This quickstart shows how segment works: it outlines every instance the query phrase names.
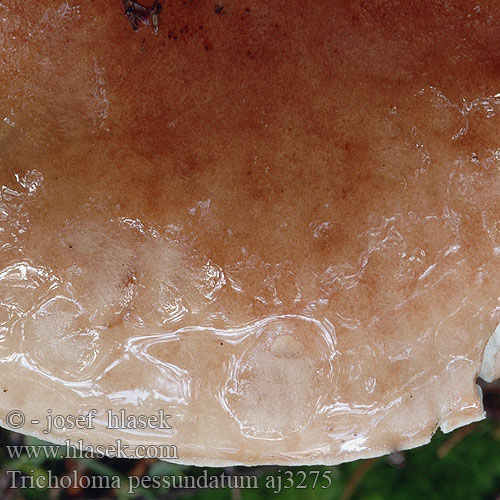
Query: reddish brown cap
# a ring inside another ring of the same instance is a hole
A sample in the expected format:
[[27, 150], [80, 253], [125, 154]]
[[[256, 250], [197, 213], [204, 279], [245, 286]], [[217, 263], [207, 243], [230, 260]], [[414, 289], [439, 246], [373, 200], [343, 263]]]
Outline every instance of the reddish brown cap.
[[[498, 54], [500, 5], [495, 1], [442, 3], [423, 2], [231, 2], [214, 7], [213, 2], [168, 3], [157, 15], [158, 34], [142, 19], [135, 33], [124, 12], [125, 3], [100, 0], [94, 2], [17, 0], [0, 4], [0, 350], [0, 425], [53, 441], [113, 445], [120, 439], [133, 455], [136, 445], [176, 446], [178, 462], [208, 465], [276, 463], [285, 464], [333, 464], [428, 443], [438, 426], [447, 431], [484, 417], [475, 378], [494, 379], [498, 374], [498, 316], [500, 180]], [[80, 429], [62, 416], [86, 415], [96, 410]], [[24, 412], [24, 426], [11, 419], [13, 409]], [[56, 426], [45, 434], [48, 415]]]

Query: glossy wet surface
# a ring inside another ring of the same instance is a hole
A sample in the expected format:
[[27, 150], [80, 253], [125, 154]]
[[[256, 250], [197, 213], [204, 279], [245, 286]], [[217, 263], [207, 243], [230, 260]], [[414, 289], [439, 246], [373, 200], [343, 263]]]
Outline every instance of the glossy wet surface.
[[[11, 409], [23, 409], [28, 421], [22, 431], [45, 437], [31, 419], [45, 420], [49, 407], [55, 415], [124, 409], [129, 415], [171, 414], [171, 429], [107, 430], [102, 416], [93, 429], [70, 431], [69, 438], [97, 445], [121, 438], [130, 443], [178, 445], [180, 461], [204, 464], [243, 463], [335, 463], [426, 443], [436, 428], [450, 429], [483, 417], [475, 382], [484, 348], [498, 323], [500, 143], [499, 53], [500, 9], [495, 2], [419, 2], [418, 8], [397, 2], [338, 2], [335, 6], [310, 2], [226, 2], [222, 11], [209, 2], [179, 2], [163, 8], [158, 36], [146, 25], [134, 34], [119, 2], [97, 1], [88, 4], [20, 1], [0, 4], [0, 424]], [[49, 438], [61, 442], [69, 432], [55, 429]]]

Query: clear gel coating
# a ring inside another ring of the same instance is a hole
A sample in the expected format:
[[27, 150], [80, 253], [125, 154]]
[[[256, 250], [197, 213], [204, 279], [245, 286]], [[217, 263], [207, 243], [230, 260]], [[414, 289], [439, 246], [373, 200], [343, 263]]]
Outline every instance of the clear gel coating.
[[[14, 0], [0, 3], [0, 424], [9, 428], [7, 414], [17, 408], [27, 416], [21, 431], [57, 442], [69, 439], [95, 445], [122, 440], [129, 444], [177, 445], [179, 462], [202, 464], [332, 464], [425, 444], [439, 426], [446, 431], [484, 417], [475, 383], [487, 343], [499, 322], [500, 226], [500, 3], [493, 1], [354, 2], [350, 1], [227, 2], [222, 10], [209, 1], [168, 3], [159, 17], [158, 33], [143, 24], [134, 33], [119, 1]], [[107, 410], [132, 416], [168, 413], [170, 428], [110, 429], [104, 414]], [[43, 431], [49, 409], [52, 415], [84, 415], [98, 409], [93, 428]]]

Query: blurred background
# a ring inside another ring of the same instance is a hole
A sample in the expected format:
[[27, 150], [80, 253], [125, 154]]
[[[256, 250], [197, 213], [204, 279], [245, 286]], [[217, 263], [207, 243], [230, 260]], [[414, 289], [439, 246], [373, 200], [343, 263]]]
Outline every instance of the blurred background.
[[[17, 447], [24, 445], [43, 445], [47, 443], [0, 428], [0, 500], [23, 499], [49, 500], [56, 499], [128, 499], [161, 500], [186, 498], [204, 500], [248, 500], [273, 498], [305, 500], [310, 499], [346, 500], [353, 499], [373, 500], [390, 499], [491, 499], [500, 500], [500, 382], [482, 385], [487, 419], [446, 434], [437, 432], [430, 444], [419, 448], [369, 460], [363, 460], [331, 467], [247, 467], [205, 468], [178, 465], [151, 459], [136, 460], [101, 458], [47, 458], [42, 452], [36, 457]], [[212, 477], [226, 475], [226, 484], [252, 486], [251, 488], [227, 487], [207, 487]], [[73, 480], [77, 477], [100, 478], [95, 487], [83, 487]], [[55, 479], [69, 476], [72, 484], [66, 488], [62, 479], [58, 485]], [[9, 453], [8, 446], [15, 446], [21, 453], [16, 457]], [[162, 487], [152, 481], [152, 477], [160, 478]], [[173, 485], [163, 485], [166, 476]], [[44, 487], [52, 479], [52, 488]]]

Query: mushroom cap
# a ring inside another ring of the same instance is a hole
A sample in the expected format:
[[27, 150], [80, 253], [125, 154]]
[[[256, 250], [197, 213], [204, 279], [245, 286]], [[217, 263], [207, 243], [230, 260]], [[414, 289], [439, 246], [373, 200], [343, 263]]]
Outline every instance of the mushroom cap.
[[[176, 446], [176, 456], [161, 457], [199, 465], [254, 464], [332, 464], [423, 445], [439, 426], [446, 432], [485, 416], [475, 378], [494, 379], [500, 374], [498, 320], [500, 170], [498, 60], [500, 5], [495, 1], [442, 3], [360, 2], [230, 2], [222, 8], [206, 1], [165, 5], [158, 18], [158, 33], [143, 25], [134, 33], [119, 1], [74, 2], [18, 0], [0, 4], [1, 75], [0, 81], [0, 425], [55, 442], [83, 440], [88, 446], [126, 444], [132, 457], [138, 445]], [[66, 416], [88, 415], [94, 409], [96, 418], [77, 429]], [[13, 409], [25, 414], [22, 428], [8, 418]], [[46, 419], [58, 415], [48, 433]]]

